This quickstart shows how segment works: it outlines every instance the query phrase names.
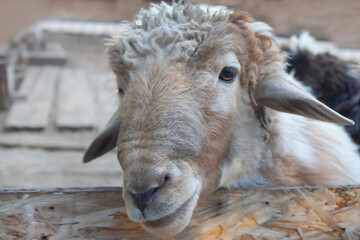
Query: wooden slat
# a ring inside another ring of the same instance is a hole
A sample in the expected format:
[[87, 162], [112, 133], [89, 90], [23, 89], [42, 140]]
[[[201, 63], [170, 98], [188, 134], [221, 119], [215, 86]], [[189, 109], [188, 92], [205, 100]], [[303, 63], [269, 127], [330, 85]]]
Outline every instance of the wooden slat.
[[22, 147], [10, 148], [0, 148], [0, 167], [1, 171], [0, 178], [0, 188], [27, 188], [72, 187], [85, 187], [108, 186], [122, 186], [122, 171], [117, 160], [116, 151], [112, 151], [103, 156], [99, 159], [88, 164], [82, 164], [83, 151], [58, 150], [52, 151], [41, 149], [26, 148]]
[[26, 98], [31, 93], [33, 89], [36, 84], [36, 82], [40, 73], [40, 68], [31, 66], [32, 67], [28, 67], [25, 72], [24, 78], [20, 86], [18, 91], [15, 92], [16, 99], [17, 98]]
[[32, 51], [28, 52], [28, 60], [29, 64], [34, 64], [41, 65], [48, 64], [55, 65], [59, 65], [61, 66], [65, 64], [67, 60], [67, 55], [65, 51], [60, 45], [56, 44], [51, 44], [45, 49], [47, 50], [40, 50]]
[[57, 127], [62, 128], [90, 128], [94, 127], [95, 123], [95, 105], [91, 91], [89, 85], [86, 72], [78, 69], [74, 70], [68, 69], [64, 69], [61, 75], [59, 86], [59, 93], [57, 101], [58, 105], [56, 117], [56, 123]]
[[[191, 223], [184, 231], [175, 237], [175, 239], [307, 239], [359, 239], [360, 227], [359, 223], [360, 219], [360, 186], [328, 188], [256, 189], [244, 191], [236, 190], [218, 190], [201, 203], [195, 210]], [[49, 238], [56, 239], [157, 239], [149, 233], [143, 230], [139, 224], [133, 222], [128, 219], [121, 195], [121, 189], [115, 188], [102, 188], [82, 189], [66, 189], [0, 190], [0, 238], [10, 238], [17, 237], [31, 239]]]
[[0, 146], [13, 147], [25, 147], [40, 148], [52, 150], [78, 150], [82, 151], [86, 149], [90, 142], [86, 142], [67, 137], [62, 137], [58, 135], [52, 136], [36, 134], [37, 133], [1, 133], [0, 138]]
[[9, 98], [8, 87], [7, 74], [6, 63], [4, 60], [0, 60], [0, 110], [3, 110], [8, 108], [9, 104]]
[[43, 69], [39, 75], [37, 82], [30, 96], [24, 101], [19, 100], [15, 102], [11, 108], [5, 124], [6, 129], [20, 128], [39, 129], [43, 129], [47, 126], [49, 122], [50, 112], [52, 107], [53, 99], [55, 92], [55, 86], [59, 70], [60, 69], [56, 67], [48, 66]]
[[50, 52], [36, 51], [38, 52], [31, 52], [29, 55], [29, 64], [33, 64], [42, 65], [46, 64], [57, 65], [64, 65], [66, 62], [66, 56], [65, 56], [61, 54]]

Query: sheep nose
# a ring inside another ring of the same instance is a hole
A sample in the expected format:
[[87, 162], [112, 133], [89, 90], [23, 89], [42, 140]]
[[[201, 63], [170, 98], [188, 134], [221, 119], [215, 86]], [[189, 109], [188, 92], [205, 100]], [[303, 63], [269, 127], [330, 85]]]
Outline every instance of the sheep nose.
[[135, 206], [142, 212], [143, 212], [147, 205], [151, 203], [153, 199], [153, 195], [159, 188], [157, 185], [156, 187], [152, 187], [144, 192], [138, 193], [140, 192], [129, 192], [130, 194], [133, 198]]

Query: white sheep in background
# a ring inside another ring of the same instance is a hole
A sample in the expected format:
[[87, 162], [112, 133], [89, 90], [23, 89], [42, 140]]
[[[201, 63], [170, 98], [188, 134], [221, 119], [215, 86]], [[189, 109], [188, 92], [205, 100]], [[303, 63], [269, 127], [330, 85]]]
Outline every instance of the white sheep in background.
[[169, 236], [179, 233], [188, 225], [198, 201], [220, 187], [238, 187], [245, 188], [284, 185], [326, 185], [360, 183], [360, 160], [354, 144], [339, 124], [349, 125], [354, 123], [330, 109], [308, 94], [299, 83], [284, 71], [286, 54], [282, 53], [270, 33], [271, 28], [264, 23], [254, 21], [245, 13], [232, 11], [222, 8], [216, 12], [204, 11], [200, 6], [186, 2], [180, 3], [152, 5], [150, 10], [142, 10], [133, 22], [126, 24], [122, 32], [107, 42], [111, 67], [116, 75], [121, 105], [110, 121], [109, 125], [93, 142], [84, 156], [85, 163], [116, 147], [120, 164], [124, 172], [123, 195], [128, 215], [133, 221], [141, 223], [143, 227], [160, 236]]

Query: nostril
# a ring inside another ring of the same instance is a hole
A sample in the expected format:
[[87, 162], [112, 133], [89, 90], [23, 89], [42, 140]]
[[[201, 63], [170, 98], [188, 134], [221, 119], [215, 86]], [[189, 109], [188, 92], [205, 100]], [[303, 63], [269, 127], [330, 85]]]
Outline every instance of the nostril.
[[146, 208], [147, 205], [151, 203], [153, 199], [152, 198], [153, 194], [157, 191], [159, 187], [152, 187], [146, 191], [141, 193], [137, 193], [129, 192], [132, 197], [133, 197], [134, 201], [135, 204], [137, 208], [142, 211]]
[[170, 176], [168, 175], [163, 176], [163, 178], [161, 178], [157, 179], [160, 180], [154, 187], [154, 185], [144, 192], [137, 192], [130, 190], [128, 191], [131, 196], [132, 196], [135, 206], [143, 213], [146, 207], [153, 201], [154, 195], [157, 191], [158, 190], [163, 187], [166, 182], [170, 180]]

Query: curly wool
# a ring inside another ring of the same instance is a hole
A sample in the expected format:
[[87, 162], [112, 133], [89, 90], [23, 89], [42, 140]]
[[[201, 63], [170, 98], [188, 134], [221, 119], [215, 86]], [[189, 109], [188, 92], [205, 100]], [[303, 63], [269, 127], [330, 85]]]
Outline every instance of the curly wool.
[[[276, 79], [285, 67], [286, 52], [282, 52], [272, 36], [272, 28], [265, 23], [254, 21], [247, 13], [239, 11], [233, 11], [223, 6], [216, 6], [192, 5], [188, 0], [170, 5], [163, 2], [159, 4], [152, 4], [149, 10], [141, 10], [132, 22], [127, 22], [119, 33], [107, 41], [110, 65], [117, 78], [117, 84], [119, 88], [124, 88], [139, 68], [143, 67], [145, 62], [160, 60], [169, 64], [185, 65], [201, 45], [215, 30], [216, 23], [224, 23], [233, 24], [242, 30], [242, 37], [233, 39], [235, 48], [241, 48], [242, 54], [238, 56], [243, 68], [241, 84], [249, 88], [251, 96], [257, 83], [267, 78]], [[252, 104], [256, 107], [256, 102], [252, 99]], [[264, 116], [260, 118], [266, 118], [262, 110]]]
[[158, 5], [152, 4], [149, 10], [144, 9], [138, 14], [133, 22], [125, 24], [123, 31], [109, 39], [107, 43], [109, 47], [110, 59], [111, 64], [119, 66], [126, 66], [131, 69], [137, 66], [139, 62], [149, 58], [162, 57], [168, 61], [177, 63], [182, 62], [186, 62], [199, 45], [206, 37], [211, 29], [211, 22], [227, 21], [231, 12], [224, 7], [215, 12], [205, 11], [198, 5], [191, 5], [188, 1], [183, 4], [178, 3], [171, 6], [165, 3], [162, 3]]

